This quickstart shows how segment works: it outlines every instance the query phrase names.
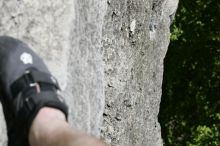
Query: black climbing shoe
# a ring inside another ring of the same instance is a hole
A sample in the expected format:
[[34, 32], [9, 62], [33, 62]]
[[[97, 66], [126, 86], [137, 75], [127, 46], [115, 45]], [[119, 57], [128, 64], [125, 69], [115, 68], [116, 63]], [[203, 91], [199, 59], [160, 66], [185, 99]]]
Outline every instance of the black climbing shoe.
[[67, 119], [68, 114], [68, 110], [66, 105], [63, 100], [57, 93], [59, 86], [55, 78], [51, 74], [44, 63], [27, 45], [20, 41], [16, 39], [9, 37], [5, 36], [1, 36], [0, 39], [0, 101], [2, 102], [4, 114], [6, 121], [7, 128], [8, 134], [8, 146], [29, 146], [28, 137], [29, 130], [33, 120], [40, 109], [45, 106], [50, 107], [56, 108], [60, 110], [64, 113]]

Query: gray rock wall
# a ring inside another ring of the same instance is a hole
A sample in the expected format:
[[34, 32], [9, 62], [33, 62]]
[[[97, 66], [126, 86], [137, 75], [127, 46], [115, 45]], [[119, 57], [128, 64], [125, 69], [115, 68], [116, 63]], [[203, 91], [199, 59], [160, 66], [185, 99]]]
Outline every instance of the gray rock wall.
[[[70, 107], [70, 114], [69, 121], [72, 126], [85, 131], [90, 134], [101, 137], [107, 142], [114, 146], [162, 146], [160, 127], [157, 118], [159, 108], [163, 70], [163, 61], [169, 42], [169, 27], [177, 6], [178, 0], [73, 0], [40, 0], [36, 1], [28, 0], [0, 0], [0, 35], [9, 35], [20, 39], [26, 42], [42, 57], [48, 65], [50, 69], [58, 79], [62, 87], [64, 95]], [[5, 146], [7, 141], [4, 117], [0, 112], [0, 145]]]
[[106, 102], [104, 114], [104, 122], [103, 135], [107, 141], [113, 145], [128, 146], [161, 146], [162, 144], [160, 129], [160, 126], [157, 120], [161, 95], [161, 90], [163, 71], [163, 61], [169, 42], [170, 32], [169, 34], [170, 19], [177, 7], [177, 1], [167, 0], [156, 0], [152, 1], [146, 0], [108, 0], [108, 9], [104, 24], [103, 35], [103, 50], [105, 65], [105, 79], [106, 83], [105, 88], [105, 92]]

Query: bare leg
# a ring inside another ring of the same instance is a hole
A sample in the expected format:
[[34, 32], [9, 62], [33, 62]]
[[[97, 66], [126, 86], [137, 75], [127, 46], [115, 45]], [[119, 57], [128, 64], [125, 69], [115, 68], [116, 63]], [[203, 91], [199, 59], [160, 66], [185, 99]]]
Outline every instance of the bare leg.
[[57, 109], [45, 107], [40, 110], [38, 114], [34, 120], [30, 130], [29, 137], [29, 141], [31, 146], [107, 146], [106, 144], [94, 138], [80, 132], [71, 128], [65, 120], [65, 117], [63, 113]]

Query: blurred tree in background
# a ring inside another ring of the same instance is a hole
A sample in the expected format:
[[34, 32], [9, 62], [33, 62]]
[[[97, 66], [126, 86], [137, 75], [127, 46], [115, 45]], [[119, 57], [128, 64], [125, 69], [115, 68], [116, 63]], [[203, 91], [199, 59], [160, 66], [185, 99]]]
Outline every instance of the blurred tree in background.
[[171, 42], [164, 62], [165, 68], [163, 86], [163, 92], [159, 117], [162, 129], [162, 136], [164, 140], [165, 146], [220, 146], [220, 0], [180, 0], [179, 8], [177, 12], [175, 21], [172, 26], [172, 31]]

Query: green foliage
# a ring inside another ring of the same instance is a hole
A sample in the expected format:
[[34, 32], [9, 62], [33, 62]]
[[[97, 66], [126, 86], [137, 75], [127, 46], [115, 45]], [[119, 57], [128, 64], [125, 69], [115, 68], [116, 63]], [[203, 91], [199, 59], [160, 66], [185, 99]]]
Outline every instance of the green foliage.
[[193, 131], [192, 138], [192, 142], [187, 142], [187, 146], [219, 146], [220, 144], [220, 135], [219, 128], [215, 125], [209, 127], [207, 126], [201, 126], [199, 125], [195, 130], [191, 130]]
[[171, 35], [171, 39], [170, 37], [171, 41], [177, 41], [179, 37], [180, 37], [183, 32], [183, 31], [174, 24], [173, 27], [172, 34]]
[[162, 128], [162, 136], [166, 146], [220, 146], [220, 137], [219, 133], [220, 129], [220, 54], [220, 0], [180, 0], [179, 8], [177, 12], [175, 21], [171, 28], [172, 33], [171, 38], [171, 42], [164, 62], [165, 68], [163, 86], [163, 92], [159, 117]]

